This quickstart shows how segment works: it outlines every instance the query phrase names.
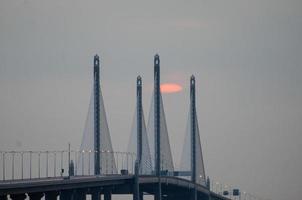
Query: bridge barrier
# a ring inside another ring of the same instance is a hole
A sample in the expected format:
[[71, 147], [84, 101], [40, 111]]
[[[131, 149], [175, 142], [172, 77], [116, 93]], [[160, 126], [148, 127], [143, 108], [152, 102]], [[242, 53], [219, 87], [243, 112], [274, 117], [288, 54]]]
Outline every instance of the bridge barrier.
[[[46, 178], [50, 177], [69, 176], [69, 170], [71, 175], [80, 176], [94, 175], [94, 156], [96, 152], [91, 150], [75, 151], [73, 150], [69, 151], [64, 150], [60, 151], [0, 151], [0, 181], [16, 180], [23, 179]], [[130, 174], [134, 174], [134, 167], [136, 156], [134, 153], [124, 152], [119, 152], [101, 151], [100, 156], [102, 157], [104, 169], [101, 170], [101, 175], [121, 174], [121, 170], [126, 170]], [[113, 161], [108, 159], [114, 159], [114, 163]]]
[[[74, 175], [75, 176], [81, 176], [94, 175], [94, 157], [97, 152], [90, 150], [75, 151], [75, 150], [63, 150], [59, 151], [0, 151], [0, 181], [25, 179], [44, 178]], [[134, 174], [134, 170], [136, 157], [136, 154], [132, 152], [119, 152], [101, 151], [100, 155], [102, 158], [101, 171], [101, 175], [124, 174]], [[162, 175], [170, 176], [174, 176], [174, 171], [167, 171], [165, 165], [166, 167], [165, 159], [162, 159]], [[154, 174], [154, 170], [150, 169], [146, 170], [142, 170], [139, 174], [148, 175]]]

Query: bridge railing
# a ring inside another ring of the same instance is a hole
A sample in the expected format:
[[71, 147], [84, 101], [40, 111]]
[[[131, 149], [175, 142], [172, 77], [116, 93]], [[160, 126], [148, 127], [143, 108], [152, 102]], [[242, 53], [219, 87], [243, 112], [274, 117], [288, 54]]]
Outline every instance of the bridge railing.
[[[95, 152], [90, 150], [80, 151], [73, 151], [75, 150], [68, 151], [65, 150], [61, 151], [0, 151], [0, 181], [13, 180], [42, 178], [70, 176], [68, 175], [81, 176], [94, 175], [94, 158]], [[136, 155], [128, 152], [117, 152], [101, 151], [100, 154], [102, 162], [101, 167], [101, 175], [120, 174], [134, 174], [134, 166]]]

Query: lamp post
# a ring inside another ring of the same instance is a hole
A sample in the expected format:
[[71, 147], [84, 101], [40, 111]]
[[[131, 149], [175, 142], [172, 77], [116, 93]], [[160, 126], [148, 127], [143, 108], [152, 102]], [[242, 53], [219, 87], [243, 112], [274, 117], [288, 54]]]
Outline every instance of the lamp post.
[[24, 177], [23, 174], [23, 159], [24, 161], [23, 156], [24, 152], [21, 152], [21, 179], [25, 178]]
[[220, 183], [219, 182], [215, 182], [215, 191], [218, 195], [220, 193], [219, 190], [219, 185]]
[[3, 180], [5, 180], [5, 154], [7, 153], [3, 152], [2, 156], [3, 162]]

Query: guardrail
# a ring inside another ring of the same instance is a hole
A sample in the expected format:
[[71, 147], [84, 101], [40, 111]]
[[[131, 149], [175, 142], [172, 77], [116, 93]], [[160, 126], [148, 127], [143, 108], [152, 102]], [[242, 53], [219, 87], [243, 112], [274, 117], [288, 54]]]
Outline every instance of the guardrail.
[[[92, 175], [94, 174], [94, 157], [96, 153], [92, 150], [73, 151], [75, 150], [68, 151], [65, 150], [61, 151], [0, 151], [0, 180], [4, 181], [9, 180], [25, 179], [42, 178], [64, 176], [73, 175], [77, 176]], [[101, 163], [101, 175], [117, 174], [122, 171], [126, 173], [134, 174], [134, 165], [136, 157], [135, 153], [125, 152], [120, 152], [100, 151]]]

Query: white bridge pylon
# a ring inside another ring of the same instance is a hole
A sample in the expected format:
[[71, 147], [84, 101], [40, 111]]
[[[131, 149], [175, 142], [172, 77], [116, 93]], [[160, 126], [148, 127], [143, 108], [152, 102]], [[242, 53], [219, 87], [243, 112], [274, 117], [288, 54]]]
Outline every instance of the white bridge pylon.
[[[84, 171], [84, 174], [87, 175], [88, 171], [94, 175], [94, 115], [94, 92], [92, 92], [86, 121], [81, 144], [80, 149], [81, 152], [89, 152], [86, 154], [83, 153], [79, 155], [78, 160], [78, 171], [80, 172]], [[105, 109], [104, 102], [101, 89], [100, 90], [100, 136], [100, 150], [101, 148], [100, 156], [101, 174], [116, 174], [117, 170], [110, 134], [108, 126], [106, 114]], [[83, 170], [81, 163], [84, 159], [84, 162], [89, 164], [87, 168], [87, 165]]]
[[[142, 150], [141, 163], [139, 173], [142, 174], [147, 175], [151, 175], [152, 173], [152, 163], [151, 159], [150, 148], [148, 140], [148, 136], [147, 134], [145, 121], [143, 109], [142, 110]], [[137, 139], [137, 116], [137, 105], [135, 111], [135, 112], [131, 128], [130, 139], [128, 145], [127, 152], [129, 152], [135, 154], [137, 153], [137, 144], [138, 146]]]
[[[172, 172], [174, 171], [173, 157], [172, 156], [167, 126], [166, 119], [162, 97], [161, 93], [160, 96], [160, 136], [161, 144], [160, 142], [161, 162], [161, 171], [165, 171]], [[151, 153], [151, 157], [153, 169], [155, 171], [154, 166], [155, 168], [155, 162], [154, 164], [155, 156], [155, 142], [154, 117], [155, 112], [154, 105], [154, 92], [153, 92], [149, 114], [148, 124], [147, 129], [148, 136], [149, 138]]]
[[[195, 117], [196, 123], [196, 173], [196, 182], [205, 186], [206, 186], [206, 178], [204, 166], [203, 157], [200, 139], [199, 128], [198, 123], [197, 116]], [[190, 121], [191, 119], [191, 115], [189, 114], [187, 122], [185, 135], [183, 148], [181, 156], [180, 167], [181, 171], [191, 171], [191, 154], [190, 150], [191, 144], [190, 135], [191, 125]]]
[[[155, 153], [154, 146], [154, 105], [154, 94], [153, 92], [149, 115], [147, 130], [145, 123], [144, 114], [142, 114], [142, 164], [140, 167], [140, 174], [151, 174], [154, 170], [155, 164], [154, 162], [155, 158], [154, 151]], [[160, 121], [161, 133], [161, 170], [163, 171], [174, 172], [174, 166], [172, 156], [169, 139], [168, 132], [163, 105], [162, 97], [161, 95], [160, 102], [160, 112], [161, 117]], [[130, 139], [128, 146], [128, 152], [136, 153], [137, 145], [137, 111], [136, 109], [132, 125]]]
[[[193, 163], [192, 146], [193, 141], [192, 140], [192, 124], [195, 124], [195, 163], [195, 179], [196, 183], [206, 186], [206, 178], [204, 164], [201, 144], [200, 137], [198, 121], [195, 102], [196, 102], [195, 95], [195, 79], [193, 76], [194, 80], [194, 90], [192, 93], [192, 85], [191, 87], [190, 102], [190, 106], [186, 128], [183, 149], [180, 164], [180, 169], [183, 171], [191, 171], [191, 173], [193, 169], [192, 167]], [[192, 180], [192, 173], [190, 178], [189, 176], [188, 178]], [[192, 94], [194, 91], [194, 95]], [[194, 123], [192, 123], [193, 121], [194, 119]]]

